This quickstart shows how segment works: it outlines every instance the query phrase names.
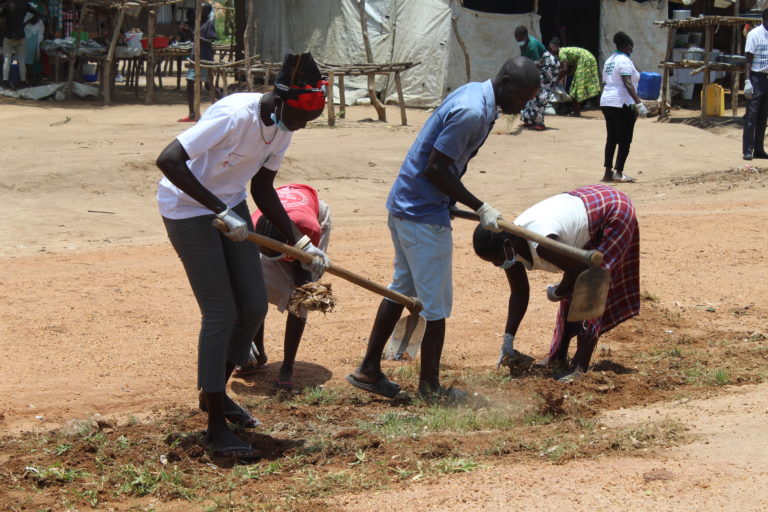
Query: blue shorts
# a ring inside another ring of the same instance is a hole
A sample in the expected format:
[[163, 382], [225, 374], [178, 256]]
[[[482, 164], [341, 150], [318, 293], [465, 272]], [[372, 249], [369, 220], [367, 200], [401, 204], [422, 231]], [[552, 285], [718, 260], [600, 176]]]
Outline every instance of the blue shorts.
[[[191, 81], [195, 81], [195, 69], [193, 65], [192, 67], [188, 68], [187, 75], [187, 80]], [[201, 82], [208, 82], [208, 69], [201, 68]]]
[[396, 217], [390, 214], [388, 218], [388, 222], [395, 251], [394, 276], [389, 288], [405, 295], [418, 297], [423, 303], [423, 309], [419, 314], [428, 321], [440, 320], [450, 316], [452, 305], [452, 229], [445, 226], [413, 222]]

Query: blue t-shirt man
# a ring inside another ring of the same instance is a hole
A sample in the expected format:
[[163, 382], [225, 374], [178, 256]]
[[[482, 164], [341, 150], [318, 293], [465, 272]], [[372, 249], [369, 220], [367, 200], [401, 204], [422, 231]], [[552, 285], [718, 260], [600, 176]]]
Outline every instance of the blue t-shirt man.
[[449, 203], [450, 198], [429, 181], [422, 171], [426, 168], [433, 148], [454, 160], [448, 169], [459, 180], [466, 171], [468, 161], [475, 155], [486, 139], [498, 115], [491, 79], [484, 82], [472, 82], [453, 91], [433, 113], [421, 130], [401, 166], [399, 174], [389, 194], [386, 207], [393, 216], [414, 222], [450, 227]]

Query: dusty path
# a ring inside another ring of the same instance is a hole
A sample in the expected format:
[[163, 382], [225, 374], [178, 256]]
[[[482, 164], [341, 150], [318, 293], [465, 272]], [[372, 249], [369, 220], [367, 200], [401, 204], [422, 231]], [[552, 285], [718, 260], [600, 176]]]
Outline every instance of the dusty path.
[[[174, 405], [194, 405], [194, 370], [198, 313], [181, 268], [162, 231], [153, 196], [159, 174], [152, 161], [179, 130], [179, 107], [120, 106], [108, 109], [16, 105], [0, 103], [0, 124], [15, 127], [0, 152], [0, 197], [5, 207], [0, 232], [0, 425], [4, 432], [50, 428], [91, 415], [139, 416]], [[745, 335], [768, 328], [766, 301], [768, 200], [765, 175], [703, 175], [740, 166], [738, 131], [726, 129], [715, 134], [684, 125], [661, 124], [649, 120], [638, 123], [628, 172], [641, 180], [622, 187], [637, 204], [642, 232], [642, 288], [671, 310], [685, 313], [699, 332], [731, 331]], [[559, 466], [529, 464], [487, 468], [468, 475], [409, 485], [407, 490], [340, 500], [352, 509], [393, 509], [496, 510], [513, 505], [525, 510], [580, 509], [607, 510], [620, 504], [643, 510], [721, 509], [739, 497], [735, 510], [765, 510], [766, 495], [754, 491], [766, 472], [764, 441], [755, 432], [764, 427], [768, 388], [761, 386], [734, 390], [702, 403], [655, 405], [647, 411], [678, 417], [703, 437], [695, 443], [640, 459], [617, 458], [570, 462]], [[281, 183], [304, 181], [314, 185], [332, 208], [334, 223], [330, 253], [336, 262], [384, 284], [390, 277], [391, 250], [385, 223], [384, 199], [401, 160], [427, 113], [412, 110], [408, 127], [359, 121], [373, 113], [369, 109], [352, 108], [336, 130], [319, 124], [296, 134], [280, 177]], [[604, 125], [597, 119], [552, 118], [546, 133], [523, 132], [502, 118], [464, 180], [469, 189], [510, 216], [549, 195], [599, 179]], [[455, 312], [448, 325], [445, 360], [452, 368], [486, 368], [494, 362], [504, 321], [505, 287], [497, 270], [480, 263], [471, 252], [471, 225], [455, 221]], [[340, 308], [330, 316], [311, 318], [299, 356], [298, 386], [340, 382], [362, 354], [378, 298], [334, 279]], [[540, 356], [546, 351], [555, 310], [542, 294], [535, 294], [518, 338], [520, 349]], [[257, 397], [267, 394], [278, 367], [272, 364], [263, 382], [235, 383], [235, 393]], [[279, 361], [283, 319], [269, 314], [267, 346], [273, 361]], [[617, 354], [624, 349], [616, 340], [631, 335], [631, 327], [605, 340]], [[671, 335], [660, 330], [642, 334], [662, 346]], [[532, 288], [543, 290], [552, 277], [540, 274], [532, 277]], [[608, 413], [604, 421], [621, 421], [621, 414], [643, 415], [643, 411]], [[663, 479], [646, 482], [645, 473], [663, 469]], [[580, 494], [577, 504], [567, 501], [571, 492]], [[51, 127], [69, 115], [71, 122]]]

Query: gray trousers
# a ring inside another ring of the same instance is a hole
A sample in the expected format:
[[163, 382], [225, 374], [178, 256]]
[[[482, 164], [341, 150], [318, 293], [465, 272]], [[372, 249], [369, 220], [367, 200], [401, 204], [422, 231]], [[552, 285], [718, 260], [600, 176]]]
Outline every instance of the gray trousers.
[[[267, 296], [260, 261], [258, 246], [248, 241], [235, 242], [226, 237], [212, 226], [213, 214], [178, 220], [163, 218], [170, 241], [182, 262], [202, 315], [202, 322], [198, 345], [198, 387], [206, 392], [222, 392], [226, 390], [226, 364], [245, 365], [248, 359], [251, 341], [263, 322], [267, 312]], [[253, 228], [246, 202], [244, 201], [232, 209]]]

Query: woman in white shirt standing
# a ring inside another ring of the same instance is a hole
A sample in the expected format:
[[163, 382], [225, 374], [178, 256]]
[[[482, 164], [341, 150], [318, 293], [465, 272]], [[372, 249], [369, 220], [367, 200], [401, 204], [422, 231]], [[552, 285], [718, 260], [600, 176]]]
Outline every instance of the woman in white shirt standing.
[[[620, 31], [615, 34], [613, 40], [617, 49], [605, 62], [603, 70], [604, 89], [600, 100], [600, 104], [606, 123], [607, 137], [605, 147], [604, 174], [602, 182], [631, 182], [636, 181], [623, 173], [624, 167], [632, 141], [635, 122], [638, 116], [643, 117], [647, 116], [647, 109], [637, 94], [636, 90], [639, 80], [639, 73], [630, 58], [633, 48], [633, 40], [625, 33]], [[615, 165], [613, 161], [617, 146], [618, 150]]]

